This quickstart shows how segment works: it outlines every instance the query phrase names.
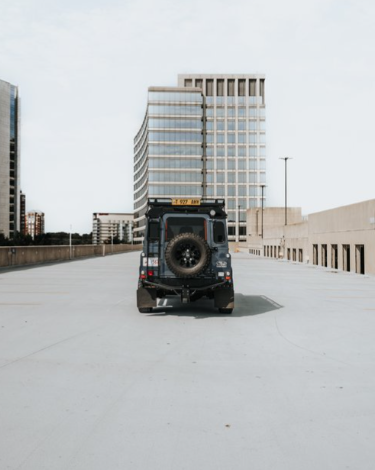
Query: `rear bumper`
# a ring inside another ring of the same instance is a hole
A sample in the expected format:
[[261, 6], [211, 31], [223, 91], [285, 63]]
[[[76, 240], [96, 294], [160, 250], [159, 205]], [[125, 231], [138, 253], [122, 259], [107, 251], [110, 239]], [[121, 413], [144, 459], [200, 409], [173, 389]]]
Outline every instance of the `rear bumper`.
[[181, 292], [181, 290], [187, 288], [193, 291], [206, 291], [218, 289], [218, 288], [228, 286], [232, 286], [232, 283], [225, 280], [220, 282], [205, 286], [201, 287], [189, 286], [188, 281], [183, 285], [176, 286], [172, 286], [158, 282], [153, 282], [145, 280], [143, 281], [143, 285], [146, 289], [147, 287], [161, 289], [174, 292]]

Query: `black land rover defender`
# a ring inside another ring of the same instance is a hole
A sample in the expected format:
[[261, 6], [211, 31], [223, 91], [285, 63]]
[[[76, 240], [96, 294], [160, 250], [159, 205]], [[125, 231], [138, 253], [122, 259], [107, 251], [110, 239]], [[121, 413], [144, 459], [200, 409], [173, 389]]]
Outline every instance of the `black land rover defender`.
[[157, 299], [171, 295], [180, 296], [182, 304], [194, 301], [204, 296], [214, 300], [214, 306], [222, 313], [232, 313], [234, 306], [234, 295], [233, 278], [227, 237], [226, 216], [224, 209], [224, 200], [182, 199], [159, 199], [148, 199], [148, 210], [146, 214], [146, 229], [143, 250], [141, 258], [137, 296], [137, 305], [140, 312], [145, 313], [151, 312], [153, 307], [157, 307]]

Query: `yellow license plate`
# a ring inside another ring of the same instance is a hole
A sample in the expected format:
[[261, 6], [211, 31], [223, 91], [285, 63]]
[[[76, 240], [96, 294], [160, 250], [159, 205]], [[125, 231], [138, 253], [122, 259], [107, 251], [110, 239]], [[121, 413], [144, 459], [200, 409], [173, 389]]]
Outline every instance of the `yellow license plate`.
[[188, 205], [197, 206], [201, 204], [200, 201], [200, 199], [182, 199], [178, 198], [180, 199], [172, 199], [172, 205], [183, 205], [181, 206]]

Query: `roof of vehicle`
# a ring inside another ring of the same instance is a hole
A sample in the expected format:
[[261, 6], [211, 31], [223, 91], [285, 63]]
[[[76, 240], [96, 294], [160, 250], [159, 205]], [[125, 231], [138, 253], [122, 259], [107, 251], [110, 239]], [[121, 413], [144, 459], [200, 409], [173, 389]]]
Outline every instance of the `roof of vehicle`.
[[148, 209], [146, 216], [150, 218], [158, 218], [166, 214], [173, 214], [171, 213], [180, 214], [206, 214], [213, 218], [225, 219], [227, 216], [224, 210], [225, 204], [225, 199], [202, 199], [198, 198], [194, 199], [189, 198], [185, 199], [159, 198], [150, 198], [148, 201]]

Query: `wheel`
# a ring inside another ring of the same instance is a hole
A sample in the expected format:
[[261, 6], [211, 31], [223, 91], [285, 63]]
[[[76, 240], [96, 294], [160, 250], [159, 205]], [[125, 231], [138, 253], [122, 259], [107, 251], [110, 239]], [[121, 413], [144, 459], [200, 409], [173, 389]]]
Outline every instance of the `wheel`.
[[227, 314], [231, 314], [233, 310], [234, 309], [228, 308], [219, 308], [219, 313]]
[[140, 308], [138, 309], [140, 313], [150, 313], [152, 312], [152, 308]]
[[177, 277], [186, 278], [190, 278], [198, 275], [206, 269], [211, 259], [211, 252], [209, 247], [205, 240], [197, 234], [191, 233], [185, 233], [175, 236], [168, 244], [165, 253], [165, 259], [169, 268]]

